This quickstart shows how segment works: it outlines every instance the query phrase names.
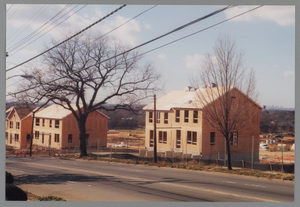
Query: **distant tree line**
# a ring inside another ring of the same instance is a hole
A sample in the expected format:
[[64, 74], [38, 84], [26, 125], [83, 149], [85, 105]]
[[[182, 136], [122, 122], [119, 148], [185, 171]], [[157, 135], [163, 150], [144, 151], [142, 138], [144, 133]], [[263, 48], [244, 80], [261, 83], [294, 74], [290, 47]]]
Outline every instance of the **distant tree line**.
[[268, 133], [279, 134], [283, 133], [287, 135], [294, 135], [294, 127], [295, 113], [294, 111], [276, 110], [263, 110], [261, 111], [260, 122], [260, 129], [261, 133]]
[[[145, 126], [145, 113], [143, 109], [144, 105], [135, 105], [137, 106], [133, 106], [134, 110], [130, 110], [118, 109], [114, 111], [100, 110], [103, 113], [109, 117], [108, 124], [108, 129], [129, 129], [144, 128]], [[115, 107], [112, 105], [107, 107]]]

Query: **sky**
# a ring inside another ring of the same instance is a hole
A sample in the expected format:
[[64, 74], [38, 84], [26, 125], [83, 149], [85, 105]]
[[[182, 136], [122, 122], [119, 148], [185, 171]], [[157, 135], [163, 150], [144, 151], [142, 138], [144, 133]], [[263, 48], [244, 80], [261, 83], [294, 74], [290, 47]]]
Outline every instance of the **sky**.
[[[148, 53], [144, 57], [143, 61], [150, 61], [157, 70], [161, 72], [165, 83], [164, 91], [157, 95], [160, 97], [174, 90], [183, 90], [186, 86], [191, 85], [190, 78], [198, 74], [205, 54], [213, 54], [213, 47], [218, 37], [225, 34], [234, 39], [238, 48], [244, 51], [244, 65], [248, 70], [253, 69], [256, 75], [257, 83], [257, 89], [259, 94], [258, 101], [259, 105], [276, 106], [290, 108], [295, 108], [295, 6], [264, 6], [240, 16], [213, 27], [209, 27], [230, 18], [236, 15], [257, 7], [258, 6], [236, 6], [192, 25], [184, 29], [139, 48], [140, 53], [146, 52], [188, 35], [202, 31], [198, 33]], [[6, 4], [6, 50], [9, 55], [6, 59], [6, 70], [18, 64], [23, 62], [44, 51], [45, 45], [49, 45], [51, 39], [64, 40], [65, 35], [73, 34], [81, 30], [119, 7], [121, 5], [71, 5], [21, 4]], [[142, 12], [147, 11], [109, 34], [109, 37], [133, 47], [157, 37], [187, 23], [224, 7], [226, 5], [210, 5], [206, 6], [198, 5], [191, 6], [187, 5], [128, 5], [87, 31], [92, 34], [109, 32]], [[6, 73], [6, 78], [13, 77], [6, 81], [6, 94], [17, 91], [16, 84], [22, 79], [17, 75], [22, 75], [24, 69], [38, 66], [42, 59], [38, 58]], [[29, 35], [33, 35], [36, 29], [44, 30], [21, 46], [18, 42]], [[54, 28], [51, 23], [57, 24], [68, 16], [68, 19]], [[54, 16], [61, 11], [60, 15]], [[6, 95], [7, 100], [11, 99]]]

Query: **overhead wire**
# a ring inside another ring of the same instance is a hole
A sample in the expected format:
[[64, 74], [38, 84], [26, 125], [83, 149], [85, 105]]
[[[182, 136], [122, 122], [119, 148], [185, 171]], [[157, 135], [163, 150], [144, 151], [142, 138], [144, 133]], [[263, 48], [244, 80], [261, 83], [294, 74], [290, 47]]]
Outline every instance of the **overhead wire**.
[[55, 48], [69, 40], [85, 31], [88, 29], [89, 29], [98, 23], [102, 21], [108, 17], [115, 13], [127, 5], [125, 4], [121, 6], [107, 15], [98, 20], [87, 27], [80, 31], [63, 41], [56, 45], [41, 53], [33, 57], [28, 60], [23, 62], [23, 63], [18, 64], [18, 65], [6, 70], [6, 72], [7, 72], [16, 68], [42, 55]]
[[[151, 7], [136, 15], [130, 19], [121, 24], [110, 31], [95, 39], [90, 42], [92, 42], [96, 41], [112, 32], [128, 23], [129, 22], [145, 13], [152, 9], [156, 7], [158, 5], [155, 5]], [[13, 63], [11, 64], [18, 65], [14, 63]], [[27, 67], [29, 66], [24, 66]]]
[[[6, 39], [8, 40], [14, 36], [15, 34], [19, 34], [16, 37], [9, 41], [8, 42], [10, 42], [14, 40], [20, 35], [21, 35], [23, 31], [27, 29], [30, 25], [31, 24], [51, 5], [43, 5], [39, 10], [39, 11], [34, 14], [28, 21], [22, 25], [22, 27], [21, 27], [17, 30], [11, 35]], [[32, 18], [34, 18], [23, 30], [19, 32], [19, 30], [29, 22]], [[10, 43], [8, 43], [9, 46]], [[39, 13], [40, 11], [40, 15]], [[36, 16], [37, 15], [39, 16]]]
[[[189, 26], [205, 19], [212, 16], [217, 14], [229, 8], [234, 7], [229, 5], [230, 6], [226, 6], [220, 9], [210, 13], [209, 14], [192, 21], [179, 27], [178, 27], [175, 29], [162, 35], [139, 45], [126, 51], [116, 55], [110, 58], [104, 60], [100, 62], [100, 64], [107, 61], [129, 52], [140, 47], [150, 43], [156, 40], [166, 36], [173, 33], [181, 30]], [[32, 87], [19, 92], [14, 93], [15, 95], [19, 93], [27, 91], [32, 89], [36, 87]], [[42, 53], [43, 54], [49, 51], [55, 47], [56, 47], [64, 42], [62, 42], [57, 45]], [[85, 68], [74, 72], [68, 75], [74, 74], [87, 69]], [[61, 77], [51, 81], [51, 82], [59, 80], [65, 77]], [[7, 71], [11, 70], [17, 67], [18, 66], [16, 66], [12, 68], [5, 71]], [[95, 65], [92, 65], [88, 67], [91, 67]]]
[[[15, 44], [7, 50], [10, 53], [14, 50], [26, 43], [26, 42], [30, 40], [36, 36], [50, 26], [63, 17], [61, 17], [52, 23], [47, 26], [48, 27], [42, 28], [45, 26], [52, 20], [54, 19], [65, 10], [69, 6], [67, 5], [62, 9], [55, 15], [49, 20], [45, 23], [39, 27], [39, 28], [32, 32], [17, 43]], [[71, 11], [78, 6], [77, 4]], [[70, 12], [69, 10], [67, 13], [62, 16], [64, 16]], [[31, 44], [33, 42], [32, 40]], [[27, 47], [29, 45], [28, 43]], [[11, 53], [10, 56], [12, 55]]]
[[19, 6], [13, 13], [10, 17], [8, 17], [7, 21], [19, 10], [22, 5], [19, 5]]
[[[168, 43], [161, 46], [148, 51], [139, 55], [143, 55], [145, 54], [153, 51], [171, 44], [178, 41], [186, 38], [201, 32], [211, 28], [228, 21], [237, 17], [245, 14], [252, 11], [257, 9], [263, 6], [264, 5], [260, 5], [260, 6], [254, 8], [247, 11], [241, 13], [232, 17], [215, 24], [198, 31], [185, 36]], [[15, 95], [28, 91], [37, 87], [38, 86], [34, 86], [11, 94]], [[126, 53], [133, 50], [134, 49], [130, 49], [128, 50], [115, 56], [100, 62], [102, 63], [116, 57]], [[64, 78], [68, 76], [64, 76], [64, 77], [57, 78], [51, 81], [51, 82], [59, 80]], [[84, 70], [85, 69], [81, 69], [72, 73], [72, 74], [80, 72]], [[140, 45], [145, 45], [144, 43]], [[179, 30], [174, 29], [177, 31]], [[150, 41], [147, 42], [151, 42], [151, 39]], [[133, 47], [135, 48], [139, 47], [137, 46], [138, 47]], [[196, 20], [192, 21], [195, 22], [195, 21]], [[162, 35], [160, 36], [165, 36], [163, 35]], [[156, 38], [155, 38], [153, 39], [158, 39]], [[172, 31], [174, 31], [173, 29]], [[6, 96], [8, 96], [7, 94]]]
[[12, 5], [6, 10], [6, 13], [11, 9], [14, 4], [10, 4]]

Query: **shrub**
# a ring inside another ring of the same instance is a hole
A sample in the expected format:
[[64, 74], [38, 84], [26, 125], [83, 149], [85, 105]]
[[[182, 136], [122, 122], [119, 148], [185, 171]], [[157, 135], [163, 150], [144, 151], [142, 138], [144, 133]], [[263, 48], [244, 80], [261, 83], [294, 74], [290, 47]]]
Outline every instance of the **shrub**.
[[59, 197], [53, 196], [39, 196], [33, 200], [38, 201], [67, 201]]
[[12, 201], [27, 201], [27, 195], [23, 190], [16, 186], [12, 184], [6, 184], [6, 199]]
[[14, 180], [13, 175], [10, 173], [6, 171], [6, 184], [13, 184]]

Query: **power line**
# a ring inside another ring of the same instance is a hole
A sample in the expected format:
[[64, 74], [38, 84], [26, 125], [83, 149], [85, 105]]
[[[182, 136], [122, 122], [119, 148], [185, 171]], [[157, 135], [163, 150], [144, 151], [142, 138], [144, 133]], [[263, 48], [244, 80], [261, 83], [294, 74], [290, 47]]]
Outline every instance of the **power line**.
[[[39, 11], [34, 14], [29, 20], [25, 23], [17, 30], [12, 35], [10, 35], [10, 37], [7, 38], [7, 40], [8, 40], [13, 37], [15, 34], [19, 34], [14, 38], [12, 40], [9, 41], [12, 41], [17, 38], [19, 35], [22, 34], [23, 31], [26, 30], [29, 27], [30, 24], [35, 21], [49, 6], [48, 4], [46, 8], [44, 8], [44, 10], [43, 11], [41, 11], [43, 9], [43, 7], [45, 7], [45, 5], [44, 5], [39, 9]], [[33, 19], [20, 33], [19, 30], [26, 25], [33, 18], [35, 17], [35, 19]], [[41, 13], [37, 17], [35, 17], [41, 11]], [[8, 45], [9, 45], [9, 42]]]
[[[9, 55], [11, 56], [15, 54], [29, 45], [49, 32], [56, 27], [61, 24], [68, 19], [74, 15], [78, 12], [85, 7], [87, 6], [85, 5], [79, 9], [69, 16], [63, 20], [53, 27], [43, 34], [42, 34], [38, 37], [26, 45], [15, 52]], [[48, 26], [42, 30], [42, 31], [50, 26], [50, 25]], [[56, 21], [52, 23], [52, 24], [59, 20], [58, 18]], [[41, 32], [39, 32], [35, 35], [33, 36], [35, 36], [39, 33]], [[72, 11], [74, 9], [73, 7]], [[63, 15], [64, 16], [67, 14]]]
[[19, 6], [14, 12], [7, 20], [7, 21], [20, 9], [21, 5], [19, 5]]
[[[152, 9], [156, 7], [158, 5], [155, 5], [138, 14], [125, 22], [121, 24], [115, 28], [108, 32], [98, 38], [97, 38], [90, 42], [98, 41], [97, 40], [105, 36], [119, 28], [124, 25], [136, 18], [147, 12]], [[18, 65], [18, 64], [6, 61], [9, 63], [16, 65]], [[25, 67], [31, 68], [32, 67], [24, 66]], [[81, 47], [80, 45], [79, 49]]]
[[[158, 37], [146, 42], [128, 50], [122, 53], [116, 55], [110, 58], [104, 60], [97, 64], [100, 64], [107, 61], [129, 52], [140, 47], [150, 43], [156, 40], [166, 36], [170, 34], [183, 29], [186, 27], [203, 20], [209, 17], [217, 14], [229, 8], [234, 7], [232, 6], [227, 6], [223, 8], [215, 11], [209, 14], [199, 18], [195, 20], [181, 26], [173, 30]], [[14, 93], [13, 94], [15, 95], [35, 88], [38, 86], [35, 86], [30, 88]], [[79, 70], [72, 73], [68, 75], [68, 76], [82, 71], [88, 69], [86, 68]], [[57, 78], [51, 81], [52, 82], [59, 80], [63, 78], [68, 77], [66, 76], [58, 78]], [[63, 43], [61, 43], [55, 46], [53, 47], [56, 47]], [[88, 67], [91, 67], [95, 65], [92, 65]], [[15, 69], [13, 68], [12, 68], [8, 70]], [[52, 49], [54, 48], [49, 48]], [[43, 54], [46, 52], [42, 53]]]
[[26, 61], [18, 65], [6, 70], [6, 72], [7, 72], [16, 68], [42, 55], [55, 48], [76, 36], [85, 31], [105, 19], [121, 9], [127, 5], [125, 4], [121, 6], [104, 17], [95, 22], [84, 29], [82, 30], [70, 37], [58, 44], [43, 52], [38, 55], [33, 57]]
[[11, 52], [18, 47], [24, 44], [28, 41], [34, 37], [51, 25], [57, 21], [57, 20], [46, 27], [46, 28], [42, 29], [45, 26], [52, 20], [55, 18], [65, 10], [68, 6], [67, 4], [63, 9], [62, 9], [49, 20], [45, 23], [39, 27], [39, 28], [32, 32], [24, 38], [18, 42], [8, 49], [9, 54]]
[[7, 9], [6, 13], [11, 9], [14, 4], [13, 4]]

